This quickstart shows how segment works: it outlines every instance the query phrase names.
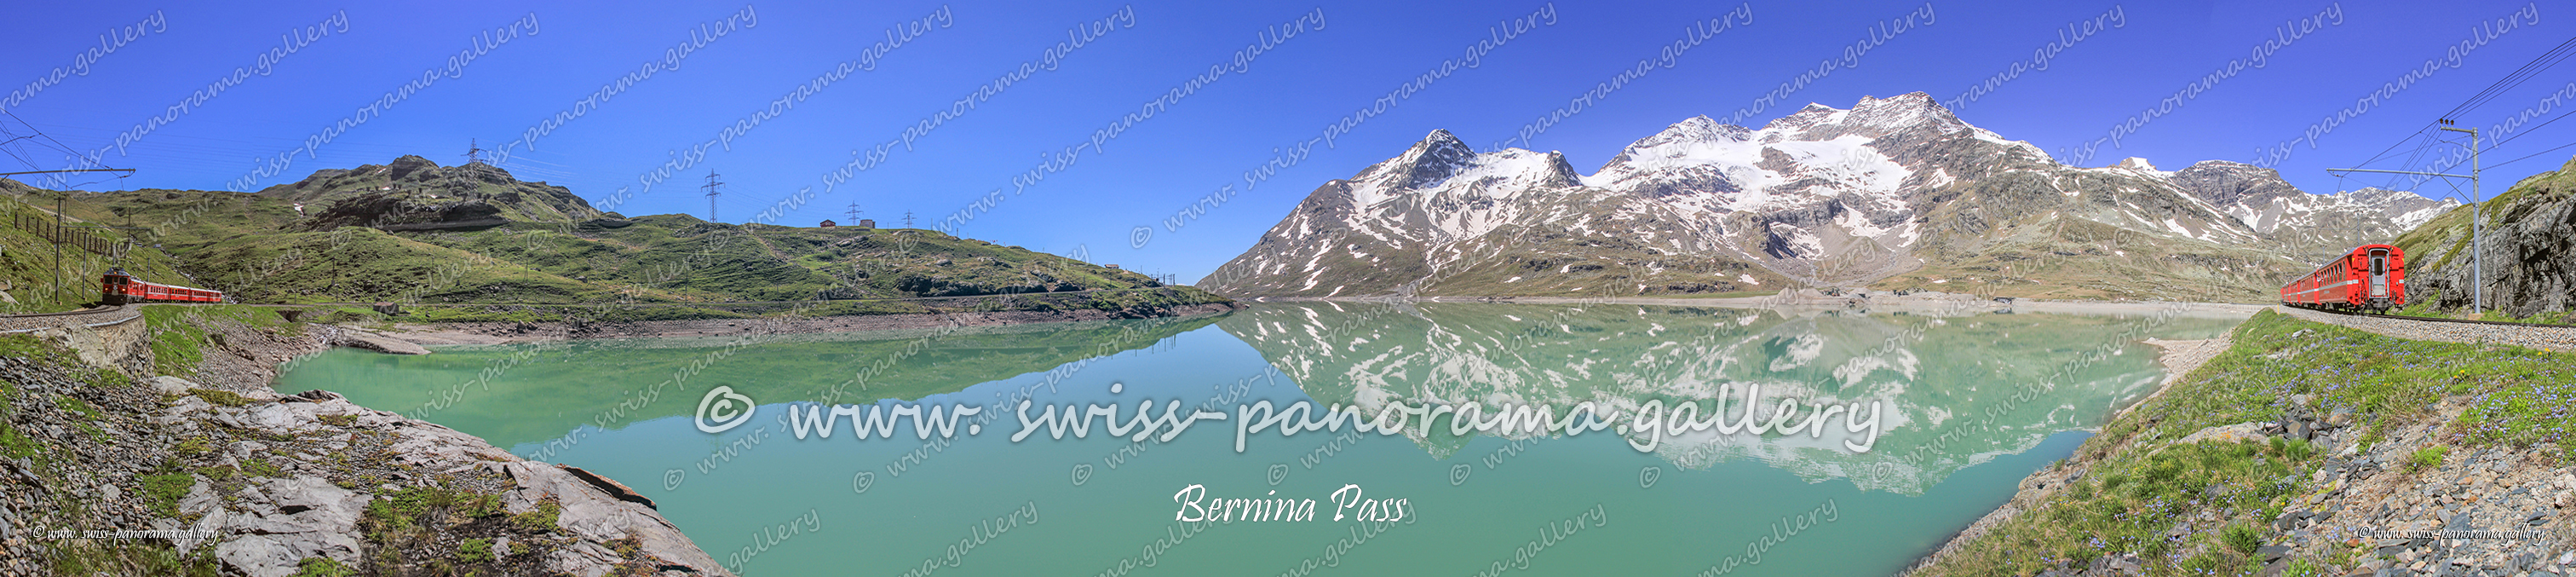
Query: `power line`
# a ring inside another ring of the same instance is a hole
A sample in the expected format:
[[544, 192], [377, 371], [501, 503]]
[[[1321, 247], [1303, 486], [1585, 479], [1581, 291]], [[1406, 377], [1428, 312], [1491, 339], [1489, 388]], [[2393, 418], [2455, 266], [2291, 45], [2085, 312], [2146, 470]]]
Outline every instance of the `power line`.
[[2530, 78], [2554, 66], [2572, 54], [2576, 54], [2576, 37], [2571, 39], [2545, 52], [2474, 95], [2452, 110], [2440, 116], [2445, 119], [2453, 119], [2478, 107], [2511, 90]]
[[2488, 165], [2487, 168], [2492, 168], [2536, 157], [2573, 146], [2576, 146], [2576, 141], [2571, 143], [2538, 152], [2531, 155], [2510, 160], [2493, 165]]
[[[2421, 142], [2404, 165], [2412, 166], [2421, 161], [2424, 152], [2432, 148], [2436, 142], [2422, 142], [2418, 140], [2428, 135], [2428, 130], [2447, 120], [2456, 120], [2457, 116], [2469, 112], [2561, 62], [2571, 55], [2576, 55], [2576, 38], [2572, 38], [2545, 52], [2478, 92], [2425, 126], [2367, 158], [2354, 166], [2368, 166], [2386, 157], [2388, 153], [2409, 142]], [[2399, 176], [2391, 176], [2388, 185], [2395, 188]]]
[[2491, 143], [2487, 146], [2487, 150], [2492, 150], [2521, 137], [2566, 117], [2572, 114], [2576, 114], [2576, 111], [2570, 111], [2570, 113], [2566, 113], [2537, 125], [2532, 126], [2515, 135], [2496, 142]]

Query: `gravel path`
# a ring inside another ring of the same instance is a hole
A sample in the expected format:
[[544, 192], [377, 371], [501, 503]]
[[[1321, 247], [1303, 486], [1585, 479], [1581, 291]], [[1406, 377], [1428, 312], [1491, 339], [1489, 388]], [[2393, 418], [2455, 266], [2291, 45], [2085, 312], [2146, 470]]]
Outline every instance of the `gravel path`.
[[2404, 320], [2353, 316], [2277, 306], [2273, 310], [2305, 320], [2339, 325], [2397, 338], [2465, 343], [2487, 343], [2508, 344], [2553, 351], [2576, 350], [2576, 328], [2515, 326]]
[[113, 309], [93, 313], [61, 315], [0, 315], [0, 333], [19, 332], [30, 329], [85, 325], [124, 320], [140, 314], [129, 307], [118, 307]]

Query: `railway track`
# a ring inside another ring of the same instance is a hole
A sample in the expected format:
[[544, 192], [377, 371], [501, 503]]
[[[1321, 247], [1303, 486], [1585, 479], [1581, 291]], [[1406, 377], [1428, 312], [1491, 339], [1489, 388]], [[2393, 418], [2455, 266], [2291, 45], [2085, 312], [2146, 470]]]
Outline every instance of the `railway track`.
[[13, 318], [25, 318], [88, 315], [112, 312], [123, 309], [123, 306], [103, 305], [95, 307], [70, 311], [42, 313], [7, 314], [0, 317]]
[[2285, 305], [2305, 310], [2348, 316], [2379, 318], [2399, 320], [2509, 326], [2561, 328], [2576, 328], [2576, 325], [2568, 325], [2537, 323], [2526, 323], [2469, 319], [2459, 319], [2428, 317], [2419, 317], [2326, 309]]
[[[101, 306], [78, 310], [55, 312], [0, 315], [0, 334], [12, 334], [32, 331], [48, 327], [61, 327], [75, 324], [88, 327], [95, 327], [119, 324], [140, 318], [141, 314], [132, 312], [125, 306]], [[87, 322], [77, 317], [103, 317], [114, 316], [119, 313], [127, 313], [120, 317], [100, 322]]]

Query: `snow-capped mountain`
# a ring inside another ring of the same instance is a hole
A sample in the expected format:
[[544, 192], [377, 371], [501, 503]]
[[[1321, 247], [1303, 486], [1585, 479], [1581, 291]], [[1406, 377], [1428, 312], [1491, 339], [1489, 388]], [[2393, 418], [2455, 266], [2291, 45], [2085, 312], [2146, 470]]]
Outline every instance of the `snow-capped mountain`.
[[2049, 296], [2146, 296], [2182, 280], [2234, 294], [2257, 295], [2286, 272], [2307, 269], [2306, 248], [2395, 235], [2443, 207], [2410, 194], [2372, 189], [2330, 196], [2305, 195], [2266, 169], [2215, 161], [2168, 173], [2138, 158], [2098, 169], [2058, 165], [2037, 147], [1967, 124], [1920, 92], [1864, 100], [1848, 110], [1813, 104], [1755, 130], [1693, 117], [1631, 144], [1592, 175], [1578, 174], [1560, 154], [1511, 149], [1478, 154], [1446, 131], [1436, 131], [1397, 157], [1321, 186], [1247, 252], [1217, 270], [1199, 285], [1233, 296], [1629, 295], [1773, 290], [1791, 284], [1908, 286]]

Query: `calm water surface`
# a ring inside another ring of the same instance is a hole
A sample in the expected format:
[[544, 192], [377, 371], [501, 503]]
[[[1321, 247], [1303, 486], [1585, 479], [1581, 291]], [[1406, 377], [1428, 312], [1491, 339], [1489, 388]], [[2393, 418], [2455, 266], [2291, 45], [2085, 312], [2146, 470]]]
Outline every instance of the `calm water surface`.
[[[710, 554], [747, 575], [1535, 575], [1622, 574], [1889, 575], [2009, 496], [2019, 478], [2066, 455], [2114, 408], [2149, 391], [2162, 377], [2144, 340], [2215, 337], [2241, 320], [2168, 310], [2146, 315], [1916, 314], [1616, 305], [1266, 303], [1222, 317], [753, 339], [645, 339], [452, 348], [413, 358], [340, 348], [295, 361], [278, 390], [333, 389], [361, 404], [448, 425], [530, 458], [584, 467], [635, 486]], [[1123, 421], [1142, 400], [1229, 412], [1258, 401], [1385, 407], [1389, 403], [1596, 403], [1626, 422], [1636, 406], [1732, 396], [1736, 415], [1746, 386], [1760, 384], [1764, 403], [1880, 403], [1879, 434], [1854, 433], [1835, 415], [1825, 436], [1684, 433], [1642, 452], [1643, 433], [1510, 438], [1435, 428], [1430, 434], [1254, 433], [1237, 453], [1233, 421], [1200, 421], [1169, 442], [1037, 434], [1015, 443], [1017, 398], [1043, 405], [1121, 405]], [[855, 439], [845, 421], [832, 438], [796, 438], [784, 415], [816, 401], [985, 408], [960, 422], [954, 440], [917, 439], [907, 419], [894, 438]], [[1208, 498], [1313, 498], [1312, 521], [1176, 522], [1175, 493], [1199, 484]], [[759, 404], [745, 424], [715, 435], [696, 427], [700, 401], [721, 385]], [[1336, 520], [1335, 491], [1353, 484], [1366, 500], [1404, 500], [1406, 520], [1392, 524]]]

